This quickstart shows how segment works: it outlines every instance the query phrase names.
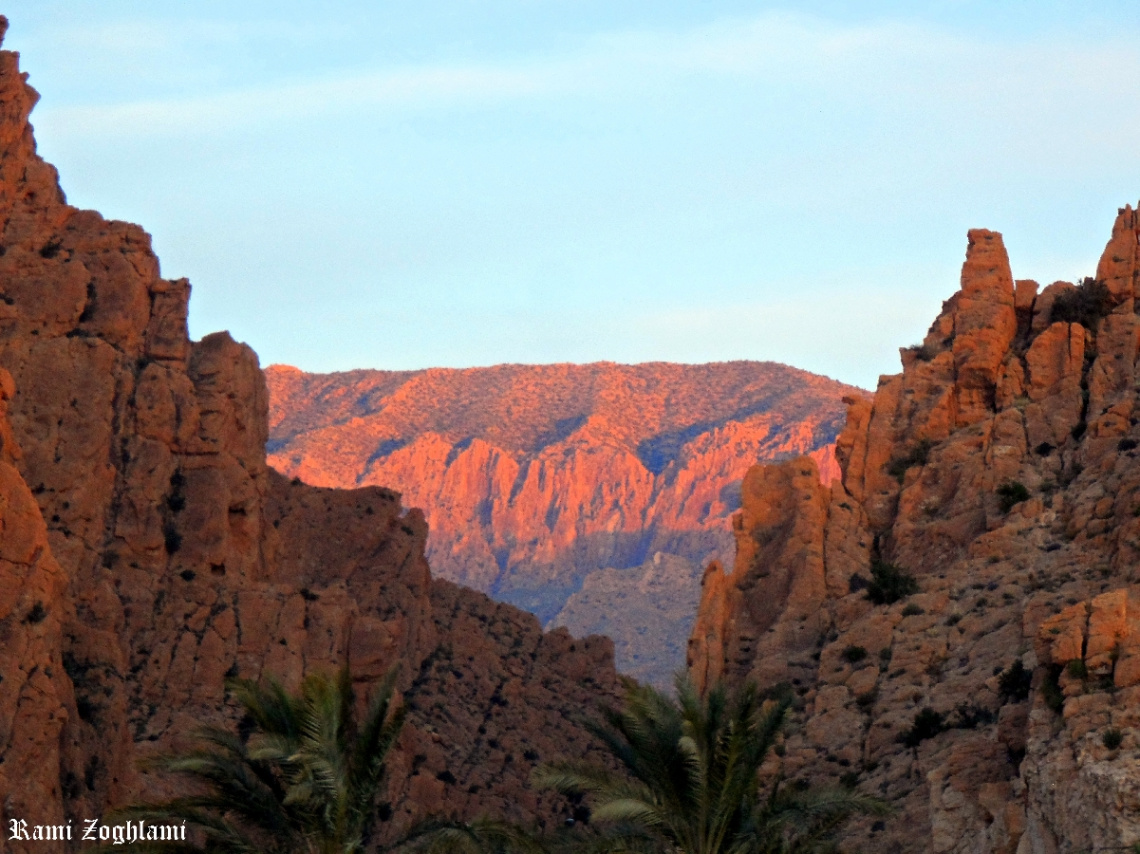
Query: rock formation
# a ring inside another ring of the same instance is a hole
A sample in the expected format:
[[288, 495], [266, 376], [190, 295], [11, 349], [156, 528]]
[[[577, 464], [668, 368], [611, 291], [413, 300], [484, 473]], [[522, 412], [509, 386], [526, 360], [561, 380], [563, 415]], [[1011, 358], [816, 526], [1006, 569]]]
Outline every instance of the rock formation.
[[1137, 379], [1140, 216], [1129, 207], [1121, 210], [1094, 279], [1048, 285], [1013, 280], [1000, 234], [971, 230], [960, 291], [947, 301], [922, 344], [902, 351], [903, 373], [881, 378], [873, 400], [853, 400], [836, 448], [843, 478], [830, 487], [821, 486], [809, 458], [750, 471], [744, 481], [742, 508], [733, 521], [738, 549], [732, 573], [709, 567], [689, 650], [691, 672], [702, 684], [716, 678], [791, 684], [798, 697], [795, 728], [786, 740], [781, 767], [787, 776], [846, 783], [893, 800], [900, 810], [886, 821], [857, 823], [849, 834], [849, 847], [868, 851], [1001, 852], [1024, 854], [1129, 849], [1140, 840], [1140, 746], [1134, 733], [1140, 708], [1140, 589], [1135, 571], [1140, 553], [1140, 418]]
[[[738, 507], [738, 481], [753, 463], [812, 453], [827, 481], [837, 473], [831, 445], [842, 421], [842, 397], [863, 392], [821, 377], [772, 363], [737, 362], [705, 365], [653, 364], [510, 365], [464, 370], [438, 369], [409, 372], [358, 371], [318, 376], [276, 365], [267, 369], [270, 392], [270, 464], [283, 473], [317, 485], [341, 487], [383, 484], [399, 489], [410, 505], [423, 508], [432, 529], [427, 555], [435, 573], [534, 612], [545, 625], [602, 626], [617, 640], [618, 665], [627, 672], [665, 683], [684, 662], [683, 641], [690, 629], [701, 569], [709, 560], [731, 554], [730, 514]], [[655, 553], [668, 557], [676, 600], [663, 612], [644, 591], [660, 583], [642, 582]], [[621, 585], [627, 606], [618, 615], [586, 591], [597, 586]], [[589, 579], [603, 571], [610, 580]]]
[[[16, 54], [0, 51], [0, 730], [0, 822], [23, 819], [33, 825], [91, 818], [143, 791], [136, 759], [179, 743], [201, 722], [233, 720], [224, 690], [225, 677], [274, 674], [292, 686], [310, 668], [334, 669], [347, 661], [364, 684], [401, 662], [401, 690], [411, 713], [390, 777], [396, 827], [432, 810], [557, 821], [560, 804], [527, 785], [535, 762], [557, 755], [588, 755], [593, 744], [576, 720], [617, 688], [610, 642], [604, 638], [573, 639], [563, 630], [543, 635], [534, 617], [443, 581], [433, 581], [424, 557], [427, 528], [422, 513], [402, 510], [399, 494], [380, 487], [343, 491], [299, 485], [266, 466], [267, 391], [254, 353], [222, 332], [192, 343], [185, 330], [189, 283], [163, 279], [145, 231], [67, 206], [54, 169], [37, 156], [28, 117], [37, 97], [18, 70]], [[6, 840], [6, 851], [58, 852], [65, 844]], [[169, 783], [151, 778], [145, 792], [159, 795]]]

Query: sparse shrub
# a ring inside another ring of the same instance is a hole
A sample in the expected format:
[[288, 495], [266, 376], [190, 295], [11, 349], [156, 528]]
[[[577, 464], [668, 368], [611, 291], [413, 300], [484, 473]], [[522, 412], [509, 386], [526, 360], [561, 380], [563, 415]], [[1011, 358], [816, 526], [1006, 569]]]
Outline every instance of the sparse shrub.
[[1055, 446], [1048, 442], [1043, 442], [1035, 448], [1035, 454], [1042, 456], [1047, 456], [1055, 450]]
[[1125, 452], [1135, 449], [1138, 445], [1137, 440], [1130, 438], [1123, 438], [1118, 443], [1118, 451]]
[[1025, 667], [1021, 659], [1016, 659], [1011, 666], [1002, 673], [999, 679], [999, 694], [1005, 701], [1020, 702], [1026, 700], [1029, 696], [1031, 688], [1032, 672]]
[[859, 776], [858, 772], [852, 771], [848, 771], [841, 775], [839, 779], [840, 786], [846, 789], [852, 789], [856, 788], [859, 782]]
[[928, 707], [924, 708], [916, 714], [912, 727], [901, 736], [902, 742], [909, 747], [916, 747], [923, 741], [935, 737], [946, 729], [944, 715]]
[[43, 621], [46, 617], [48, 612], [42, 601], [36, 601], [25, 617], [24, 622], [30, 624], [37, 624]]
[[854, 574], [849, 579], [849, 593], [855, 593], [867, 588], [869, 584], [868, 580], [863, 576], [859, 574]]
[[917, 582], [912, 575], [895, 565], [876, 560], [872, 564], [871, 570], [872, 580], [867, 588], [868, 598], [876, 604], [892, 604], [907, 596], [917, 593], [919, 589]]
[[853, 664], [864, 660], [867, 656], [867, 651], [863, 646], [849, 645], [841, 653], [842, 658], [846, 661]]
[[180, 550], [182, 543], [182, 537], [173, 522], [166, 522], [163, 527], [164, 542], [165, 548], [168, 554], [172, 555]]
[[957, 705], [955, 712], [957, 719], [954, 724], [954, 728], [965, 729], [973, 729], [980, 725], [987, 725], [995, 722], [997, 718], [996, 713], [976, 703], [963, 703]]
[[906, 471], [915, 466], [922, 466], [927, 463], [930, 451], [934, 444], [931, 440], [923, 439], [918, 442], [903, 456], [892, 459], [888, 464], [886, 471], [902, 484]]
[[1086, 679], [1088, 675], [1087, 667], [1083, 660], [1079, 659], [1075, 659], [1068, 661], [1065, 667], [1067, 674], [1071, 677], [1079, 679]]
[[961, 621], [962, 615], [958, 613], [953, 613], [946, 618], [945, 624], [948, 626], [955, 626]]
[[1026, 500], [1031, 496], [1025, 485], [1017, 481], [1006, 481], [998, 487], [997, 492], [999, 499], [999, 505], [1002, 512], [1007, 513], [1017, 504]]
[[1079, 323], [1094, 332], [1097, 322], [1111, 311], [1110, 295], [1105, 283], [1087, 276], [1075, 289], [1062, 291], [1055, 299], [1051, 307], [1050, 322]]
[[173, 513], [179, 513], [185, 508], [185, 487], [186, 481], [185, 477], [180, 470], [175, 470], [170, 477], [170, 486], [171, 490], [166, 498], [166, 504], [169, 510]]
[[1064, 695], [1060, 687], [1059, 680], [1061, 668], [1058, 664], [1049, 667], [1041, 684], [1041, 691], [1043, 699], [1047, 707], [1059, 715], [1063, 711], [1064, 701]]
[[925, 613], [924, 609], [915, 604], [911, 603], [904, 607], [901, 613], [904, 617], [920, 615]]
[[924, 344], [915, 345], [909, 348], [917, 360], [923, 362], [930, 362], [935, 358], [938, 352], [938, 348], [934, 346], [923, 343]]
[[1121, 730], [1116, 728], [1111, 728], [1102, 733], [1102, 742], [1107, 749], [1116, 750], [1121, 746], [1123, 739], [1123, 734]]

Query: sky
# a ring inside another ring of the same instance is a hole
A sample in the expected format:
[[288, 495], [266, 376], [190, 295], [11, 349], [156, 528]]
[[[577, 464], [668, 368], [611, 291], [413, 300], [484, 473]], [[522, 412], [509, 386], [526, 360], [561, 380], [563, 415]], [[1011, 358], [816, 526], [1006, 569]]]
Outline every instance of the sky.
[[258, 351], [262, 364], [289, 363], [310, 371], [475, 366], [502, 363], [776, 360], [873, 389], [880, 374], [899, 371], [898, 348], [916, 343], [957, 285], [969, 227], [1002, 231], [1016, 277], [1048, 282], [1092, 275], [1118, 207], [1140, 199], [1140, 4], [1117, 2], [746, 3], [733, 0], [422, 0], [418, 2], [162, 2], [9, 0], [7, 39], [42, 98], [32, 116], [41, 155], [58, 167], [70, 203], [143, 225], [152, 235], [165, 277], [192, 280], [191, 335], [226, 329]]

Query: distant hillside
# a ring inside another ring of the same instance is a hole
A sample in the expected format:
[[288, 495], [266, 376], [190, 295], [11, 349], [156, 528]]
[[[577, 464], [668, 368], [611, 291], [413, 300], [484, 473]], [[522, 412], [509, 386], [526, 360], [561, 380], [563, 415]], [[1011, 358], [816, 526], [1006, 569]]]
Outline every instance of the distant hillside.
[[[317, 376], [286, 366], [269, 366], [270, 414], [269, 463], [283, 473], [315, 485], [343, 487], [384, 484], [400, 491], [406, 504], [424, 509], [431, 527], [428, 556], [433, 572], [534, 612], [546, 625], [565, 624], [575, 633], [603, 629], [617, 640], [619, 667], [658, 682], [684, 663], [683, 647], [695, 612], [701, 568], [711, 559], [732, 556], [731, 513], [739, 507], [740, 479], [751, 465], [811, 452], [827, 481], [838, 475], [831, 446], [845, 418], [844, 396], [864, 394], [858, 389], [779, 364], [741, 361], [706, 365], [667, 364], [509, 365], [464, 370], [440, 369], [407, 372], [357, 371]], [[674, 592], [662, 600], [662, 581], [645, 582], [646, 566], [668, 580]], [[628, 589], [626, 599], [597, 594], [615, 585]]]

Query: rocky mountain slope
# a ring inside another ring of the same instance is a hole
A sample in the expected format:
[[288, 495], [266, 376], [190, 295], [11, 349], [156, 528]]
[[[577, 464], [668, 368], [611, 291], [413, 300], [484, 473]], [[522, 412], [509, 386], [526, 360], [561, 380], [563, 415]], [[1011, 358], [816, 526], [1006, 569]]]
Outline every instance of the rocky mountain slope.
[[1014, 281], [999, 233], [970, 231], [960, 291], [947, 301], [921, 346], [902, 350], [903, 373], [882, 378], [872, 401], [854, 401], [837, 445], [842, 481], [823, 487], [809, 458], [751, 470], [744, 480], [742, 510], [733, 520], [737, 549], [732, 573], [710, 565], [689, 650], [691, 671], [701, 683], [717, 678], [791, 684], [798, 698], [796, 730], [786, 739], [781, 766], [789, 777], [843, 782], [892, 799], [900, 811], [884, 822], [862, 822], [849, 834], [851, 850], [886, 852], [1061, 852], [1130, 850], [1140, 837], [1140, 581], [1140, 420], [1137, 362], [1140, 345], [1140, 215], [1128, 207], [1120, 212], [1094, 278], [1078, 284]]
[[[618, 665], [637, 676], [667, 683], [673, 670], [684, 665], [683, 640], [689, 633], [702, 567], [711, 559], [731, 553], [728, 518], [738, 505], [739, 481], [753, 463], [812, 453], [827, 480], [836, 473], [831, 445], [843, 420], [843, 397], [863, 392], [827, 379], [773, 363], [735, 362], [704, 365], [665, 364], [510, 365], [464, 370], [438, 369], [410, 372], [357, 371], [317, 376], [279, 365], [267, 369], [270, 397], [270, 464], [289, 477], [317, 485], [345, 487], [384, 483], [400, 490], [407, 504], [423, 509], [432, 529], [427, 555], [435, 573], [534, 612], [547, 625], [569, 625], [576, 631], [603, 626], [618, 641]], [[645, 568], [658, 554], [667, 557], [676, 599], [664, 612], [645, 597]], [[627, 608], [615, 615], [607, 599], [577, 594], [599, 584], [622, 584]], [[609, 580], [590, 579], [601, 571]]]
[[[400, 661], [402, 694], [412, 713], [391, 770], [396, 826], [434, 810], [560, 821], [561, 803], [531, 791], [528, 778], [536, 762], [558, 755], [591, 755], [594, 743], [577, 722], [583, 712], [617, 689], [610, 642], [602, 637], [576, 641], [564, 630], [543, 635], [534, 617], [431, 576], [423, 554], [428, 530], [421, 513], [402, 509], [398, 493], [379, 487], [342, 491], [295, 484], [266, 466], [267, 392], [254, 353], [222, 332], [192, 343], [185, 330], [189, 283], [163, 279], [145, 231], [67, 206], [54, 169], [37, 156], [28, 117], [37, 97], [18, 69], [16, 54], [0, 50], [0, 511], [0, 823], [22, 818], [33, 825], [91, 818], [141, 792], [162, 794], [164, 781], [141, 779], [135, 760], [180, 742], [201, 722], [233, 720], [224, 692], [224, 677], [274, 674], [294, 686], [305, 671], [349, 663], [365, 686]], [[65, 845], [5, 839], [6, 851], [53, 852]]]

